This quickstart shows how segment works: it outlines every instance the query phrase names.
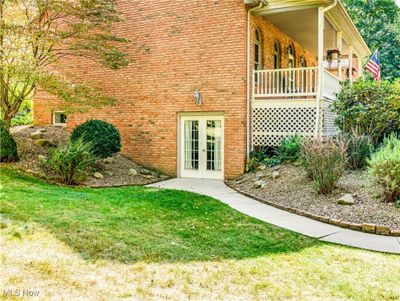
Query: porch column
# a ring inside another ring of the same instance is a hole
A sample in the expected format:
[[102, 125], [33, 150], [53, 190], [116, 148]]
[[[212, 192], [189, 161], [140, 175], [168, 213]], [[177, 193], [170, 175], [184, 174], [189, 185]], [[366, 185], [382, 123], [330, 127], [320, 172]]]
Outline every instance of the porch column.
[[353, 80], [352, 72], [353, 66], [353, 46], [351, 45], [349, 45], [349, 79], [351, 83]]
[[320, 133], [320, 103], [323, 96], [323, 80], [324, 66], [323, 67], [324, 58], [324, 8], [319, 6], [318, 11], [318, 82], [316, 106], [316, 119], [315, 132], [315, 136], [318, 137]]
[[[339, 49], [340, 53], [342, 53], [343, 43], [343, 35], [341, 31], [338, 31], [336, 34], [336, 40], [337, 48]], [[338, 77], [341, 81], [342, 79], [342, 72], [341, 63], [342, 62], [338, 61]]]

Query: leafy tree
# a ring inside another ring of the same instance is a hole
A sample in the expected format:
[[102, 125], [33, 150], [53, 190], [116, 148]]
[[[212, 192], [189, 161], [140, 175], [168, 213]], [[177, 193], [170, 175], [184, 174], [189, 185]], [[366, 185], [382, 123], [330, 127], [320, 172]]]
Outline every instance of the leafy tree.
[[344, 3], [361, 34], [372, 51], [379, 48], [381, 54], [380, 58], [382, 65], [382, 76], [384, 79], [393, 80], [400, 77], [400, 9], [396, 4], [395, 0], [343, 0]]
[[393, 133], [400, 133], [400, 82], [395, 82], [391, 83], [385, 80], [378, 82], [360, 78], [352, 83], [348, 81], [343, 82], [341, 91], [337, 96], [337, 100], [332, 105], [332, 109], [336, 116], [335, 122], [342, 132], [362, 136], [367, 136], [371, 137], [375, 145], [379, 143], [383, 140], [384, 136]]
[[114, 0], [0, 0], [0, 98], [1, 116], [8, 129], [12, 117], [18, 112], [21, 104], [24, 100], [33, 96], [38, 87], [68, 103], [78, 104], [81, 110], [92, 107], [99, 107], [116, 102], [113, 98], [104, 96], [97, 90], [82, 81], [73, 83], [52, 68], [60, 63], [60, 59], [67, 60], [72, 56], [83, 57], [95, 62], [99, 62], [111, 69], [117, 69], [127, 65], [129, 61], [128, 55], [123, 50], [126, 40], [114, 35], [111, 30], [112, 26], [121, 20], [116, 10]]

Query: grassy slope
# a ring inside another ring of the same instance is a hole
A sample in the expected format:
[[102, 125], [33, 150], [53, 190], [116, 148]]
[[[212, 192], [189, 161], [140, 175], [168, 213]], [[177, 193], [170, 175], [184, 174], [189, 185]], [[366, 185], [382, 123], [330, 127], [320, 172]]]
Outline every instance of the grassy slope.
[[[6, 268], [4, 272], [6, 284], [41, 287], [45, 290], [71, 298], [71, 292], [76, 292], [80, 297], [101, 294], [101, 298], [111, 299], [125, 297], [136, 297], [177, 300], [190, 297], [201, 299], [258, 299], [310, 299], [400, 300], [400, 257], [323, 244], [316, 241], [272, 226], [247, 217], [208, 197], [177, 191], [148, 189], [136, 187], [109, 189], [75, 189], [48, 185], [36, 179], [13, 171], [1, 170], [1, 212], [11, 218], [29, 225], [33, 222], [41, 227], [30, 232], [10, 227], [2, 230], [2, 236], [6, 238], [1, 251], [2, 262]], [[112, 288], [107, 287], [102, 281], [111, 282]]]

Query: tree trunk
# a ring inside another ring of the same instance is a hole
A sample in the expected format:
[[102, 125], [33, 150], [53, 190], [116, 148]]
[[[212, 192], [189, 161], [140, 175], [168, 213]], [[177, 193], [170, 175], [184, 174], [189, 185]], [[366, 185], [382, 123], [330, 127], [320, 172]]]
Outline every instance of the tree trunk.
[[3, 112], [3, 120], [5, 128], [5, 129], [9, 132], [11, 125], [12, 115], [11, 115], [7, 112]]

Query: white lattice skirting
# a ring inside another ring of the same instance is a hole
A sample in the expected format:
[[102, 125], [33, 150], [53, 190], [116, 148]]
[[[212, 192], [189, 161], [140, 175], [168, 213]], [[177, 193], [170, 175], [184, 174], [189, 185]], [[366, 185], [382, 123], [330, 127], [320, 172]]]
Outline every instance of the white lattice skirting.
[[[252, 141], [253, 147], [266, 146], [278, 146], [285, 137], [293, 136], [297, 134], [306, 137], [314, 136], [316, 132], [316, 125], [317, 103], [315, 99], [306, 100], [262, 101], [253, 101], [252, 106]], [[329, 108], [330, 102], [325, 100], [321, 101], [320, 118], [320, 126], [319, 133], [325, 136], [333, 136], [337, 133], [334, 123], [334, 114], [330, 112]]]

